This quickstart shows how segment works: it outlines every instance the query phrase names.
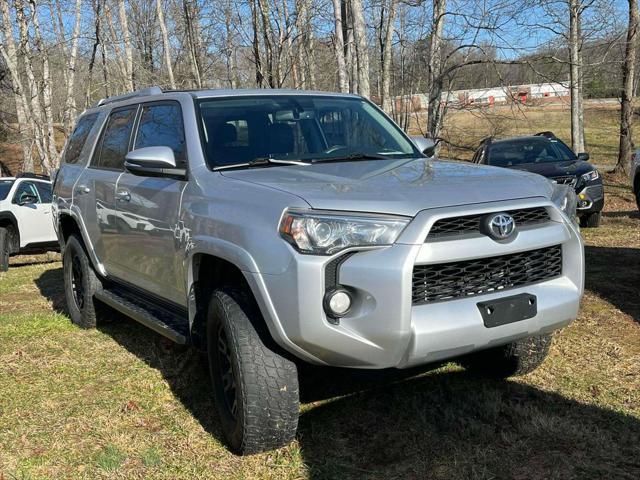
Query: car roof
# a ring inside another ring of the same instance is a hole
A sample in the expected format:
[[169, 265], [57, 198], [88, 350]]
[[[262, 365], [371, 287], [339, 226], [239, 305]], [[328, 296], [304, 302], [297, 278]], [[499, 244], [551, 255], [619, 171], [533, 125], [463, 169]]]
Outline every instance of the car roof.
[[534, 135], [526, 135], [524, 136], [517, 136], [496, 140], [492, 140], [491, 143], [492, 145], [502, 143], [517, 143], [534, 140], [540, 140], [544, 141], [545, 140], [550, 141], [549, 137]]

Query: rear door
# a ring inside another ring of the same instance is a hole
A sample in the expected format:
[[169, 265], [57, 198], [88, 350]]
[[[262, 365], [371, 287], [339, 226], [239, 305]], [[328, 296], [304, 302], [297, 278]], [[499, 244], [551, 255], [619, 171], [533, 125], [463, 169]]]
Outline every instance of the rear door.
[[[114, 238], [114, 249], [118, 251], [118, 269], [127, 281], [149, 292], [179, 305], [186, 306], [186, 295], [184, 277], [184, 256], [180, 252], [184, 246], [180, 236], [182, 230], [179, 223], [181, 196], [187, 182], [176, 178], [138, 176], [125, 171], [118, 180], [116, 194], [117, 232]], [[155, 146], [166, 146], [172, 148], [178, 168], [186, 168], [187, 158], [182, 111], [178, 101], [163, 101], [142, 104], [132, 149]]]
[[117, 180], [123, 171], [124, 157], [128, 151], [138, 106], [134, 105], [115, 109], [109, 114], [89, 164], [75, 183], [73, 194], [73, 201], [80, 211], [90, 245], [105, 273], [119, 277], [122, 273], [118, 267], [120, 263], [117, 258], [121, 253], [114, 249], [114, 238], [117, 233], [115, 194]]
[[43, 242], [54, 242], [57, 240], [52, 217], [52, 186], [49, 182], [35, 181], [34, 184], [38, 192], [40, 201], [40, 206], [44, 220], [42, 224], [42, 229], [41, 233], [43, 237]]

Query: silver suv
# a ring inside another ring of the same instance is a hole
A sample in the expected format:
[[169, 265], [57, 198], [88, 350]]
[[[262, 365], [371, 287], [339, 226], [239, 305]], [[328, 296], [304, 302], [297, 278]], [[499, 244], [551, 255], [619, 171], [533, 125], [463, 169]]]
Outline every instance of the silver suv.
[[72, 322], [84, 328], [94, 327], [99, 306], [107, 304], [176, 342], [194, 345], [207, 353], [222, 430], [231, 449], [244, 454], [280, 447], [294, 438], [299, 412], [297, 365], [302, 363], [367, 369], [404, 368], [456, 358], [468, 368], [503, 377], [525, 373], [539, 365], [548, 352], [552, 333], [575, 319], [583, 289], [584, 261], [582, 240], [575, 224], [575, 193], [534, 174], [484, 166], [434, 160], [423, 153], [433, 146], [423, 138], [411, 140], [375, 105], [356, 95], [270, 90], [244, 91], [164, 91], [156, 88], [104, 100], [81, 116], [67, 145], [54, 188], [54, 218], [63, 253], [65, 291]]

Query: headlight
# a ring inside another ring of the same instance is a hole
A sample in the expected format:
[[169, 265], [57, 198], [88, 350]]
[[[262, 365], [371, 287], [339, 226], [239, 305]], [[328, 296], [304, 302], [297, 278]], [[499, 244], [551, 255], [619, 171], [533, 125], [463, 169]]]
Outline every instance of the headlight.
[[593, 170], [582, 175], [581, 179], [586, 182], [595, 180], [599, 178], [599, 173], [597, 170]]
[[577, 198], [574, 189], [567, 185], [554, 183], [553, 184], [554, 192], [553, 190], [552, 201], [561, 210], [576, 224], [576, 218]]
[[279, 228], [280, 235], [300, 252], [307, 254], [329, 255], [344, 249], [357, 246], [376, 246], [393, 244], [410, 220], [405, 218], [373, 215], [343, 215], [336, 213], [321, 213], [301, 211], [287, 211], [283, 216]]

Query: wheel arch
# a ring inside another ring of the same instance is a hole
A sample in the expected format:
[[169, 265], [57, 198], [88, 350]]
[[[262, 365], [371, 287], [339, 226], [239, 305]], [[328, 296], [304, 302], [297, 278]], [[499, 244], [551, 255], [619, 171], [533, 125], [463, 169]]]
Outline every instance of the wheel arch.
[[4, 212], [0, 212], [0, 227], [10, 228], [13, 232], [11, 236], [12, 242], [10, 253], [14, 253], [19, 251], [20, 247], [20, 234], [17, 220], [13, 213], [9, 211]]

